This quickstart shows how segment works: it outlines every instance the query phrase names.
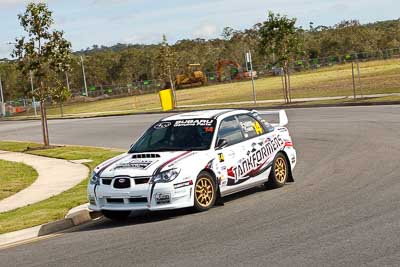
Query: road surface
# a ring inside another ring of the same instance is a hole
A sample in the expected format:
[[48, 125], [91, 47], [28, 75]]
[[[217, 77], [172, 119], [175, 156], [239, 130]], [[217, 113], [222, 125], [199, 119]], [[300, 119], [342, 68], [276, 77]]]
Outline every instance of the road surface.
[[[83, 226], [56, 237], [0, 251], [0, 266], [131, 266], [135, 265], [168, 266], [235, 266], [239, 265], [258, 266], [379, 266], [386, 265], [399, 266], [400, 259], [400, 106], [374, 106], [370, 107], [355, 107], [296, 109], [288, 110], [289, 126], [298, 154], [298, 164], [294, 173], [295, 182], [280, 189], [265, 191], [261, 189], [254, 189], [227, 198], [224, 206], [219, 206], [203, 213], [192, 213], [186, 210], [171, 212], [137, 214], [124, 223], [117, 223], [104, 219]], [[59, 120], [50, 122], [50, 136], [53, 143], [92, 145], [125, 148], [160, 115], [146, 115], [75, 120]], [[14, 139], [40, 141], [39, 122], [0, 122], [0, 139]]]

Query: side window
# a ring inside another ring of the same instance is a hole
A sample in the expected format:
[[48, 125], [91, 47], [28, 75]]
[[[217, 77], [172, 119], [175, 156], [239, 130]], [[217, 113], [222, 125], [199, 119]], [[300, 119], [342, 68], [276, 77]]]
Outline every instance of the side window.
[[267, 132], [266, 131], [260, 122], [258, 121], [254, 118], [250, 116], [246, 115], [239, 115], [238, 118], [239, 122], [244, 134], [244, 137], [247, 139], [253, 138], [260, 135], [261, 135]]
[[217, 140], [222, 139], [226, 139], [229, 145], [235, 144], [240, 142], [244, 140], [242, 132], [240, 127], [235, 116], [234, 116], [223, 119], [221, 122], [218, 133]]

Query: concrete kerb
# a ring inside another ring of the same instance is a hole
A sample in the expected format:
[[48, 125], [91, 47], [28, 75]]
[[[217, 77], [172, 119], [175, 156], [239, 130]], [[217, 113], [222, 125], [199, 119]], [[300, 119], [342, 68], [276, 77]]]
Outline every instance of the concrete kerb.
[[89, 204], [84, 204], [70, 210], [67, 214], [64, 219], [63, 219], [33, 227], [0, 235], [0, 250], [7, 247], [29, 240], [63, 231], [71, 228], [91, 221], [94, 219], [101, 217], [101, 213], [92, 211], [87, 208]]

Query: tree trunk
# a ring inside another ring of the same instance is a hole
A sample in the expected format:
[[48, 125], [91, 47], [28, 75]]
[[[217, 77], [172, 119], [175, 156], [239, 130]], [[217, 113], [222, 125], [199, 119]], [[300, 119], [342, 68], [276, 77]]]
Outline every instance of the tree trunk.
[[285, 69], [281, 68], [281, 73], [282, 89], [283, 97], [285, 101], [286, 104], [286, 92], [285, 85], [284, 70]]
[[289, 66], [288, 62], [286, 60], [284, 63], [284, 70], [285, 82], [285, 86], [286, 92], [285, 90], [286, 98], [286, 103], [291, 103], [291, 99], [290, 84]]
[[45, 102], [43, 99], [43, 108], [44, 118], [44, 122], [46, 134], [46, 142], [45, 146], [48, 147], [50, 145], [49, 138], [48, 124], [47, 121], [47, 114]]
[[286, 70], [285, 73], [285, 91], [286, 103], [290, 103], [289, 100], [289, 96], [288, 89], [289, 91], [288, 86], [289, 88], [288, 80], [288, 76]]
[[288, 84], [288, 100], [290, 104], [292, 102], [291, 95], [291, 86], [290, 73], [289, 66], [287, 66], [287, 70]]
[[286, 67], [284, 67], [284, 89], [285, 103], [289, 103], [288, 92], [288, 80]]
[[46, 136], [45, 125], [44, 120], [45, 120], [44, 116], [44, 112], [43, 105], [44, 107], [43, 100], [40, 100], [40, 105], [41, 121], [42, 130], [43, 142], [44, 146], [47, 146], [47, 140]]
[[48, 131], [47, 126], [47, 120], [45, 106], [44, 100], [40, 100], [40, 104], [41, 120], [42, 129], [43, 139], [43, 143], [45, 147], [48, 147], [49, 145]]

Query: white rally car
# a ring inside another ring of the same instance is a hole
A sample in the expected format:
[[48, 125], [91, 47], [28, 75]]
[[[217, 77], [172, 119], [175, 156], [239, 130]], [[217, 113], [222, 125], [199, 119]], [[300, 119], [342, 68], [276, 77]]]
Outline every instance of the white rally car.
[[[155, 123], [133, 144], [128, 152], [106, 161], [95, 168], [88, 186], [89, 209], [100, 211], [107, 217], [113, 219], [124, 219], [134, 210], [161, 210], [193, 207], [200, 212], [206, 210], [214, 205], [217, 199], [262, 184], [274, 188], [281, 187], [287, 182], [293, 181], [292, 171], [296, 164], [296, 153], [288, 130], [284, 127], [288, 122], [285, 110], [260, 112], [244, 110], [207, 110], [209, 111], [193, 112], [170, 116]], [[272, 125], [261, 118], [259, 114], [279, 114], [279, 123]]]

